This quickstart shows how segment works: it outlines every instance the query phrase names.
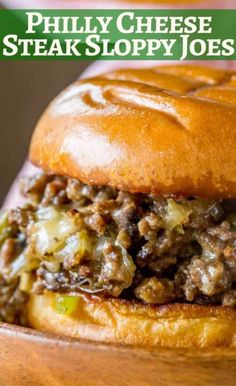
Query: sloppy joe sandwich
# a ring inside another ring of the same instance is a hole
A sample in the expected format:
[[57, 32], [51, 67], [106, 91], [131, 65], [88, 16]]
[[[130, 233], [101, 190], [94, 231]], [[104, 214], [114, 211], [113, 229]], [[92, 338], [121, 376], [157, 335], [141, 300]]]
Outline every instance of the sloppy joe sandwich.
[[78, 80], [59, 95], [48, 107], [38, 122], [32, 138], [29, 154], [29, 160], [41, 170], [37, 175], [20, 179], [19, 188], [25, 199], [25, 205], [0, 214], [0, 316], [3, 321], [30, 325], [37, 329], [78, 338], [150, 346], [177, 347], [236, 346], [236, 90], [236, 72], [226, 71], [193, 65], [176, 65], [141, 69], [122, 69], [93, 78]]

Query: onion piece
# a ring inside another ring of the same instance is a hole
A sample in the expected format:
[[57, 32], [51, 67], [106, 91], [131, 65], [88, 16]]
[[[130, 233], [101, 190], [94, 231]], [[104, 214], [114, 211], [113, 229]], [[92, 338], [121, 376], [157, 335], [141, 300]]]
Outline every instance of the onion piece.
[[56, 211], [56, 208], [48, 208], [44, 211], [40, 210], [38, 214], [39, 221], [32, 225], [30, 229], [30, 236], [29, 241], [34, 247], [36, 254], [42, 257], [46, 254], [52, 254], [63, 246], [67, 237], [77, 231], [76, 221], [70, 216], [63, 212]]
[[20, 290], [29, 294], [33, 285], [33, 281], [34, 282], [32, 273], [28, 272], [24, 272], [20, 277], [20, 282], [19, 286]]
[[71, 260], [71, 262], [76, 260], [76, 264], [79, 264], [82, 258], [86, 255], [90, 255], [92, 254], [93, 244], [93, 238], [89, 236], [87, 230], [83, 230], [79, 232], [70, 236], [65, 240], [65, 244], [66, 244], [63, 248], [55, 252], [54, 255], [61, 262], [65, 261], [64, 260], [64, 259]]
[[7, 211], [0, 211], [0, 247], [4, 241], [11, 235], [11, 229], [9, 225], [8, 219], [8, 215]]
[[188, 220], [189, 216], [192, 211], [186, 204], [180, 204], [175, 201], [176, 200], [170, 199], [168, 200], [167, 213], [167, 214], [164, 219], [165, 224], [167, 229], [171, 231], [175, 229], [178, 233], [183, 233], [183, 230], [182, 225], [185, 224]]
[[10, 280], [16, 278], [25, 272], [29, 272], [38, 268], [40, 261], [34, 257], [31, 257], [28, 253], [27, 249], [25, 249], [11, 264], [9, 273], [8, 278]]

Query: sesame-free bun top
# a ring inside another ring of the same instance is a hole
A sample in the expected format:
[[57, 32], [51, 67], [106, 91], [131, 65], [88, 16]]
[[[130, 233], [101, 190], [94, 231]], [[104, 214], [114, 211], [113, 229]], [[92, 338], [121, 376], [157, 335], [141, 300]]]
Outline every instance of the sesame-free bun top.
[[122, 69], [93, 78], [76, 81], [58, 96], [48, 107], [37, 124], [30, 147], [30, 160], [47, 172], [74, 177], [88, 184], [110, 185], [121, 190], [166, 195], [207, 197], [220, 198], [236, 198], [236, 72], [225, 71], [217, 69], [192, 65], [173, 65], [142, 69]]

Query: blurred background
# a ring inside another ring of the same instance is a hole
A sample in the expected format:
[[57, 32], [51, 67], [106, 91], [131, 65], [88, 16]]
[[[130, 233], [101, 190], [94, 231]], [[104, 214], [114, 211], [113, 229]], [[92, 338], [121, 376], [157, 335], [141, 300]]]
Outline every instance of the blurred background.
[[65, 87], [76, 79], [88, 64], [88, 62], [78, 61], [10, 61], [0, 63], [0, 91], [1, 136], [0, 145], [0, 206], [9, 188], [26, 157], [30, 139], [32, 132], [37, 121], [42, 112], [51, 100]]

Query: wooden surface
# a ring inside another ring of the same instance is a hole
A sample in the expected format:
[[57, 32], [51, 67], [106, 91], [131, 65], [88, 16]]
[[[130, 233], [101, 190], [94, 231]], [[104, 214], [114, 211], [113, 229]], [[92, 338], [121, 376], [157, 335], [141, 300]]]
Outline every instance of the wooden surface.
[[147, 351], [136, 348], [121, 347], [68, 340], [46, 335], [28, 329], [0, 324], [0, 386], [6, 386], [60, 386], [64, 385], [77, 386], [152, 386], [156, 385], [161, 386], [206, 386], [211, 385], [234, 386], [236, 382], [236, 349], [226, 350], [217, 349], [210, 352], [205, 351], [197, 352], [165, 350]]

